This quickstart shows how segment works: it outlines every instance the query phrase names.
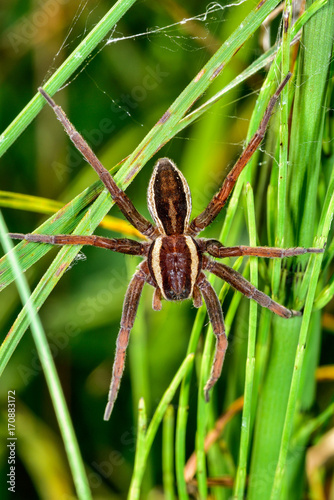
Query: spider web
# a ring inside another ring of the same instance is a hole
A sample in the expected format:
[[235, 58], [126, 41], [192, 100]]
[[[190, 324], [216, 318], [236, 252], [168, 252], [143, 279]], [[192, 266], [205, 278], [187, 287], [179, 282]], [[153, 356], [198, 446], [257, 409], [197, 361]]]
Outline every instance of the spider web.
[[[116, 24], [109, 35], [101, 42], [99, 46], [87, 59], [74, 75], [64, 84], [62, 89], [68, 86], [84, 72], [91, 79], [99, 92], [106, 94], [113, 104], [125, 113], [138, 125], [145, 126], [135, 119], [128, 106], [123, 105], [107, 91], [100, 86], [96, 77], [91, 71], [89, 67], [94, 59], [103, 51], [110, 49], [114, 49], [114, 45], [126, 42], [136, 42], [142, 39], [157, 46], [167, 53], [172, 52], [184, 51], [192, 53], [197, 52], [203, 53], [199, 60], [204, 64], [205, 60], [205, 53], [213, 39], [212, 33], [217, 32], [224, 21], [228, 10], [246, 3], [246, 0], [240, 0], [226, 5], [216, 2], [211, 2], [206, 5], [204, 11], [189, 17], [185, 17], [178, 21], [160, 26], [149, 26], [142, 32], [126, 34], [122, 31], [122, 22]], [[42, 82], [47, 81], [57, 68], [59, 59], [63, 51], [71, 52], [99, 20], [98, 8], [101, 2], [97, 2], [93, 8], [88, 0], [82, 0], [79, 5], [62, 43], [56, 53]], [[200, 35], [192, 34], [191, 26], [195, 22], [200, 28]], [[84, 18], [84, 29], [80, 28], [80, 33], [76, 35], [76, 28]], [[145, 8], [150, 8], [150, 3], [142, 2]], [[214, 41], [218, 47], [220, 41], [218, 36]], [[214, 47], [211, 52], [215, 51]]]

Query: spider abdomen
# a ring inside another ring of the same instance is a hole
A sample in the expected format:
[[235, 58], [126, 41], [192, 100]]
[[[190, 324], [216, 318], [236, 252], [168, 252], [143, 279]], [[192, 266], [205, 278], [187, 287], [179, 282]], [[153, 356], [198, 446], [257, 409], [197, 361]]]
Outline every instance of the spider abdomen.
[[152, 245], [148, 258], [148, 265], [153, 278], [166, 300], [177, 301], [186, 299], [191, 297], [193, 293], [193, 288], [201, 268], [201, 259], [199, 251], [194, 239], [190, 236], [178, 235], [171, 236], [162, 236], [157, 238]]

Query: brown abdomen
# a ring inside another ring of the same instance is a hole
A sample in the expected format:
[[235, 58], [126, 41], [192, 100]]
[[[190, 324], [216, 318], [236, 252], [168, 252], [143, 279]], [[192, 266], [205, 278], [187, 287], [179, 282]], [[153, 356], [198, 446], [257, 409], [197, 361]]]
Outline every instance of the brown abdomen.
[[200, 256], [195, 241], [190, 236], [170, 236], [160, 237], [155, 240], [148, 257], [148, 264], [152, 275], [166, 300], [176, 301], [183, 300], [192, 296], [194, 285], [200, 270]]

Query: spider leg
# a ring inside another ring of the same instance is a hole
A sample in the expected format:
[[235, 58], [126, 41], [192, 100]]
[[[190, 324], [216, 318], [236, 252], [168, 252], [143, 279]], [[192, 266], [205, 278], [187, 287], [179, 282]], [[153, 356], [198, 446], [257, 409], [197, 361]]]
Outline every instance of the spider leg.
[[161, 303], [162, 296], [161, 291], [159, 288], [155, 288], [154, 291], [152, 305], [153, 310], [158, 311], [162, 309], [162, 301]]
[[200, 290], [206, 304], [209, 317], [216, 339], [216, 345], [215, 354], [210, 376], [204, 388], [204, 393], [206, 402], [209, 402], [209, 391], [216, 383], [220, 376], [228, 344], [225, 329], [222, 310], [219, 300], [215, 291], [202, 272], [198, 280], [197, 285]]
[[202, 297], [199, 289], [197, 285], [195, 283], [193, 290], [193, 303], [195, 308], [200, 308], [202, 305]]
[[156, 234], [156, 229], [150, 222], [139, 213], [123, 190], [118, 187], [108, 170], [103, 166], [84, 139], [70, 122], [61, 107], [57, 105], [51, 97], [40, 86], [39, 91], [50, 105], [64, 128], [69, 137], [76, 147], [96, 172], [108, 190], [112, 198], [129, 222], [144, 235], [150, 237]]
[[307, 248], [299, 247], [291, 248], [259, 247], [240, 246], [230, 247], [226, 247], [216, 240], [207, 240], [201, 239], [196, 241], [198, 241], [201, 248], [215, 258], [235, 257], [242, 256], [253, 256], [269, 258], [283, 258], [306, 254], [307, 253], [323, 253], [325, 249], [317, 248]]
[[270, 100], [258, 129], [229, 173], [225, 179], [221, 188], [214, 196], [204, 211], [192, 220], [187, 231], [190, 235], [195, 236], [210, 224], [217, 216], [225, 204], [240, 174], [251, 158], [259, 146], [264, 136], [274, 107], [284, 87], [287, 83], [291, 76], [289, 72]]
[[239, 273], [230, 267], [220, 263], [212, 261], [208, 259], [206, 270], [207, 270], [230, 284], [233, 288], [245, 295], [247, 298], [255, 300], [260, 305], [269, 309], [279, 316], [286, 318], [290, 318], [294, 316], [299, 316], [302, 314], [298, 311], [290, 310], [274, 301], [267, 295], [260, 291], [249, 282]]
[[121, 321], [121, 326], [117, 338], [116, 349], [108, 398], [108, 402], [105, 409], [104, 418], [106, 421], [110, 418], [118, 392], [125, 365], [126, 350], [128, 345], [130, 332], [133, 326], [140, 298], [144, 284], [148, 278], [141, 268], [134, 275], [129, 285], [125, 296]]
[[29, 242], [35, 242], [46, 243], [54, 245], [89, 245], [109, 249], [116, 252], [134, 255], [146, 255], [147, 244], [141, 243], [134, 240], [124, 238], [116, 239], [107, 238], [95, 235], [82, 236], [80, 235], [57, 235], [31, 234], [9, 233], [9, 236], [14, 239], [25, 240]]

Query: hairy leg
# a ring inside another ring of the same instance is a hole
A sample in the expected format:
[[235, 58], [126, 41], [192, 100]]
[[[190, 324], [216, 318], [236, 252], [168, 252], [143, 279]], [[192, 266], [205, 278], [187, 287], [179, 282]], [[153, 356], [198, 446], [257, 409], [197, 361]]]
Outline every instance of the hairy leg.
[[202, 297], [199, 289], [197, 285], [195, 285], [193, 291], [193, 303], [195, 308], [200, 308], [202, 305]]
[[202, 213], [201, 213], [191, 221], [188, 230], [188, 234], [195, 236], [211, 223], [219, 213], [225, 204], [240, 174], [251, 158], [259, 146], [264, 136], [274, 107], [282, 90], [287, 83], [291, 76], [291, 73], [288, 73], [271, 98], [258, 129], [229, 173], [225, 179], [221, 188], [214, 196]]
[[162, 309], [162, 301], [161, 303], [162, 296], [161, 292], [159, 288], [155, 288], [153, 296], [152, 306], [153, 310], [158, 311]]
[[143, 287], [146, 280], [146, 275], [141, 269], [136, 272], [131, 281], [127, 290], [126, 295], [124, 300], [120, 331], [117, 338], [116, 349], [108, 398], [108, 402], [104, 414], [104, 419], [109, 421], [118, 392], [125, 365], [126, 350], [128, 345], [130, 333], [134, 323], [139, 302]]
[[52, 108], [72, 142], [96, 172], [110, 193], [112, 198], [130, 223], [143, 234], [149, 237], [153, 236], [157, 234], [155, 227], [144, 217], [139, 213], [123, 190], [118, 187], [110, 173], [101, 163], [87, 143], [71, 123], [64, 112], [47, 93], [41, 86], [38, 90]]
[[230, 267], [220, 263], [207, 260], [206, 269], [231, 285], [235, 289], [244, 294], [247, 298], [255, 300], [260, 305], [269, 309], [279, 316], [286, 318], [290, 318], [294, 316], [301, 316], [300, 312], [288, 309], [274, 301], [267, 295], [260, 291], [249, 282], [239, 273]]
[[325, 250], [318, 248], [305, 248], [301, 247], [289, 248], [281, 248], [261, 246], [257, 247], [244, 246], [226, 247], [217, 240], [208, 240], [200, 239], [198, 241], [202, 250], [207, 252], [212, 256], [216, 258], [234, 257], [243, 256], [253, 256], [269, 258], [283, 258], [306, 254], [307, 253], [323, 253]]
[[222, 310], [219, 300], [215, 291], [202, 272], [198, 280], [197, 285], [201, 292], [205, 301], [209, 317], [216, 339], [216, 345], [215, 354], [210, 376], [204, 388], [205, 401], [209, 402], [209, 391], [215, 384], [219, 378], [221, 373], [228, 344], [225, 329]]
[[95, 235], [82, 236], [80, 235], [55, 235], [33, 234], [9, 233], [9, 236], [14, 239], [25, 240], [29, 242], [34, 242], [45, 243], [55, 245], [89, 245], [107, 249], [117, 252], [134, 255], [145, 255], [146, 251], [147, 245], [134, 240], [122, 238], [123, 239], [114, 239], [102, 237]]

